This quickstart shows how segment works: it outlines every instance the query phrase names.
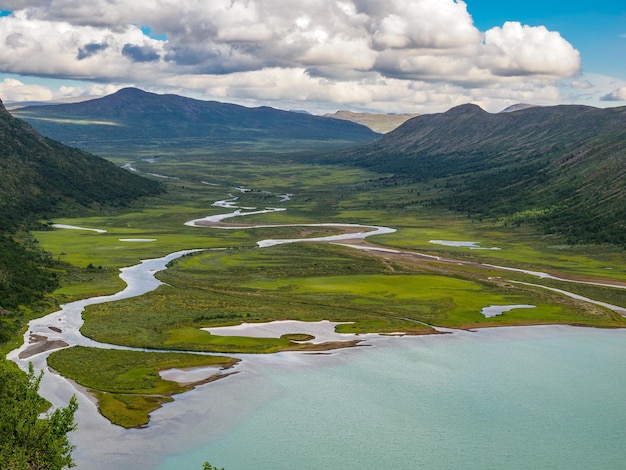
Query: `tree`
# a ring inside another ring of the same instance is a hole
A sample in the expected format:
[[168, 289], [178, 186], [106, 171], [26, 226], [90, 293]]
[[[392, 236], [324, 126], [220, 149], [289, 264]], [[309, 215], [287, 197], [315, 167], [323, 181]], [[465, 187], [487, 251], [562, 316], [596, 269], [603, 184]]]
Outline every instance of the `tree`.
[[26, 376], [6, 361], [0, 361], [0, 434], [0, 468], [7, 470], [58, 470], [75, 465], [70, 455], [74, 447], [70, 444], [67, 434], [75, 429], [74, 415], [78, 405], [76, 397], [72, 397], [67, 407], [57, 409], [43, 418], [39, 417], [46, 404], [38, 394], [39, 386], [44, 371], [36, 377], [32, 364], [29, 365], [29, 371]]
[[214, 466], [208, 462], [204, 462], [203, 466], [203, 470], [224, 470], [224, 468], [219, 468]]

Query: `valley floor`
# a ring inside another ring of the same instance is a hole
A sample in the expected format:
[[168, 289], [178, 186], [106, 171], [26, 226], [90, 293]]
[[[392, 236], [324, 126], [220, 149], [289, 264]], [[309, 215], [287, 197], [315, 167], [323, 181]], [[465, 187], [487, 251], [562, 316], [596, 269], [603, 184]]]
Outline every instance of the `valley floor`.
[[[173, 375], [159, 376], [165, 370], [207, 366], [228, 369], [237, 363], [231, 358], [214, 356], [302, 351], [323, 351], [366, 344], [367, 335], [420, 335], [485, 327], [560, 324], [626, 328], [626, 273], [623, 265], [616, 264], [615, 279], [598, 275], [608, 263], [594, 255], [555, 253], [545, 266], [536, 262], [541, 254], [502, 236], [497, 239], [503, 250], [468, 253], [464, 243], [450, 247], [430, 244], [427, 240], [493, 237], [493, 229], [464, 233], [472, 225], [444, 214], [445, 223], [378, 210], [336, 210], [328, 192], [318, 193], [320, 182], [312, 180], [310, 188], [284, 188], [280, 191], [250, 190], [239, 184], [228, 194], [222, 185], [208, 185], [204, 179], [201, 184], [177, 183], [175, 194], [194, 198], [169, 200], [133, 213], [58, 221], [56, 230], [37, 233], [44, 248], [80, 268], [56, 295], [66, 303], [62, 311], [32, 322], [22, 347], [10, 356], [24, 367], [31, 360], [44, 369], [47, 357], [54, 368], [97, 395], [100, 411], [112, 422], [127, 427], [147, 425], [150, 413], [177, 395], [208, 379], [177, 384]], [[338, 338], [325, 341], [297, 329], [276, 337], [253, 337], [240, 333], [224, 336], [209, 332], [214, 328], [286, 320], [334, 322]], [[119, 290], [116, 269], [140, 260], [141, 264], [121, 270], [127, 288]], [[344, 176], [328, 173], [323, 178], [356, 178], [351, 172]], [[244, 216], [253, 223], [230, 223], [232, 218]], [[383, 221], [400, 228], [379, 227], [374, 221]], [[600, 255], [621, 261], [624, 254]], [[483, 314], [483, 309], [495, 307], [498, 314]], [[587, 260], [575, 269], [567, 269], [581, 259]], [[211, 380], [233, 372], [210, 374]], [[360, 207], [359, 194], [350, 195]], [[315, 202], [307, 191], [323, 200]]]

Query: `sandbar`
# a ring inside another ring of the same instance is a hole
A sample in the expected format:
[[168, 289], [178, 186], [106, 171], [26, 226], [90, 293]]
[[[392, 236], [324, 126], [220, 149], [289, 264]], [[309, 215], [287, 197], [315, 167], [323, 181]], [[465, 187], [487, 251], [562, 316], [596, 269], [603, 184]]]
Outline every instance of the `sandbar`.
[[89, 228], [77, 226], [62, 224], [58, 224], [54, 223], [56, 224], [52, 224], [52, 227], [62, 229], [80, 230], [89, 231], [93, 231], [99, 233], [106, 233], [107, 231], [103, 229], [99, 229]]
[[50, 340], [44, 336], [35, 334], [31, 334], [29, 338], [31, 345], [18, 354], [19, 359], [25, 359], [40, 353], [69, 346], [69, 344], [62, 340]]
[[349, 322], [333, 322], [325, 320], [318, 322], [310, 322], [294, 320], [282, 320], [262, 323], [244, 323], [234, 326], [203, 328], [202, 329], [216, 336], [241, 336], [261, 338], [279, 338], [284, 335], [289, 334], [306, 334], [315, 337], [309, 342], [315, 344], [329, 342], [345, 341], [347, 339], [354, 339], [354, 334], [341, 334], [335, 332], [335, 327], [340, 324], [351, 323]]

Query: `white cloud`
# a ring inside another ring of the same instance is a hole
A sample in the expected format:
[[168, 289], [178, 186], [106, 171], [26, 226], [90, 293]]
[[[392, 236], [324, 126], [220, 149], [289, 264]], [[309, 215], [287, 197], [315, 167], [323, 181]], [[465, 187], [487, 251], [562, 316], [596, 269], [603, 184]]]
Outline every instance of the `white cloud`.
[[61, 80], [45, 80], [45, 83], [38, 84], [28, 83], [12, 76], [4, 77], [0, 76], [0, 97], [4, 103], [14, 103], [34, 101], [39, 101], [43, 102], [47, 101], [68, 99], [80, 97], [98, 97], [111, 94], [127, 86], [133, 86], [132, 82], [118, 85], [101, 83], [95, 83], [72, 81], [71, 84], [64, 85], [65, 81]]
[[606, 95], [601, 98], [603, 101], [626, 101], [626, 86], [624, 86], [612, 91], [612, 92]]
[[439, 112], [461, 104], [472, 102], [490, 111], [497, 112], [512, 104], [521, 102], [546, 105], [557, 104], [560, 99], [559, 89], [555, 86], [525, 83], [509, 84], [496, 83], [489, 87], [479, 87], [471, 89], [457, 85], [372, 76], [368, 79], [356, 80], [329, 81], [322, 77], [313, 77], [304, 70], [273, 68], [255, 72], [242, 72], [218, 77], [194, 75], [174, 77], [168, 80], [169, 92], [182, 93], [195, 90], [194, 96], [209, 96], [221, 101], [235, 102], [245, 105], [253, 106], [261, 103], [285, 109], [301, 109], [305, 102], [307, 110], [320, 114], [346, 108], [384, 112], [417, 112], [422, 113]]
[[[397, 106], [430, 108], [473, 98], [496, 104], [508, 93], [513, 100], [524, 84], [542, 101], [553, 95], [555, 80], [576, 75], [580, 68], [579, 53], [556, 32], [511, 22], [483, 33], [476, 28], [463, 0], [184, 0], [94, 0], [78, 3], [74, 0], [4, 0], [2, 6], [15, 14], [0, 18], [0, 72], [91, 80], [103, 83], [134, 83], [147, 89], [178, 89], [216, 98], [222, 96], [235, 100], [318, 101], [320, 106], [382, 107], [398, 101]], [[160, 41], [144, 34], [140, 27], [148, 27], [156, 37], [167, 38]], [[503, 97], [487, 98], [490, 93]]]
[[585, 90], [593, 88], [593, 84], [588, 80], [573, 80], [571, 84], [572, 88], [576, 89]]
[[614, 101], [618, 101], [619, 93], [619, 89], [626, 89], [626, 81], [613, 77], [596, 74], [583, 74], [573, 80], [562, 80], [557, 82], [561, 95], [560, 102], [564, 104], [581, 104], [598, 107], [615, 106]]
[[480, 61], [497, 76], [515, 76], [532, 75], [558, 78], [575, 76], [580, 70], [580, 57], [578, 52], [556, 32], [550, 32], [543, 26], [536, 27], [524, 26], [517, 22], [507, 22], [501, 27], [495, 27], [485, 32], [484, 51]]
[[52, 99], [53, 95], [50, 89], [46, 87], [38, 85], [27, 85], [17, 79], [11, 78], [5, 78], [0, 84], [0, 96], [5, 103], [10, 102], [37, 101], [46, 101]]
[[[151, 51], [158, 55], [162, 53], [162, 43], [145, 36], [140, 29], [131, 25], [117, 31], [89, 26], [74, 26], [66, 22], [52, 22], [29, 18], [23, 13], [17, 13], [15, 16], [0, 18], [0, 42], [5, 44], [0, 49], [0, 71], [28, 75], [59, 76], [83, 78], [117, 79], [135, 76], [146, 69], [137, 66], [139, 52], [132, 53], [132, 48], [136, 48], [148, 55]], [[123, 53], [130, 48], [131, 52]], [[153, 66], [151, 73], [156, 72]]]
[[80, 86], [60, 86], [54, 97], [55, 99], [64, 98], [85, 96], [92, 97], [99, 97], [114, 93], [124, 87], [124, 85], [100, 84], [91, 84], [91, 85], [82, 87]]
[[400, 48], [423, 49], [449, 49], [462, 48], [468, 44], [480, 42], [480, 33], [474, 26], [463, 1], [458, 2], [434, 0], [422, 0], [420, 1], [389, 1], [387, 9], [370, 16], [373, 41], [378, 49]]
[[346, 38], [338, 37], [331, 40], [321, 41], [311, 47], [302, 54], [298, 59], [303, 65], [320, 66], [329, 66], [338, 67], [342, 69], [367, 71], [371, 69], [374, 64], [376, 57], [375, 52], [370, 49], [365, 39], [359, 40], [350, 40]]

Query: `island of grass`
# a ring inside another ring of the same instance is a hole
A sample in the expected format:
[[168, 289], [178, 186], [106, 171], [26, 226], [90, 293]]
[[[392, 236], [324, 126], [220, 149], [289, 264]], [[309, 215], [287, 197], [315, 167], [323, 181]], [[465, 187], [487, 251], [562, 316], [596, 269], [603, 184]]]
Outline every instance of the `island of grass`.
[[281, 334], [281, 338], [288, 339], [286, 340], [297, 342], [310, 341], [316, 338], [315, 337], [315, 336], [309, 334], [299, 333], [290, 333], [282, 335]]
[[[146, 426], [149, 421], [149, 414], [160, 407], [165, 403], [173, 401], [172, 396], [190, 390], [196, 386], [230, 375], [219, 371], [233, 367], [239, 361], [229, 357], [176, 353], [165, 353], [93, 348], [89, 347], [77, 346], [53, 352], [47, 360], [51, 367], [84, 387], [97, 398], [99, 412], [114, 424], [128, 428]], [[179, 383], [162, 379], [158, 372], [170, 369], [185, 369], [211, 366], [216, 370], [205, 379], [194, 383]]]

